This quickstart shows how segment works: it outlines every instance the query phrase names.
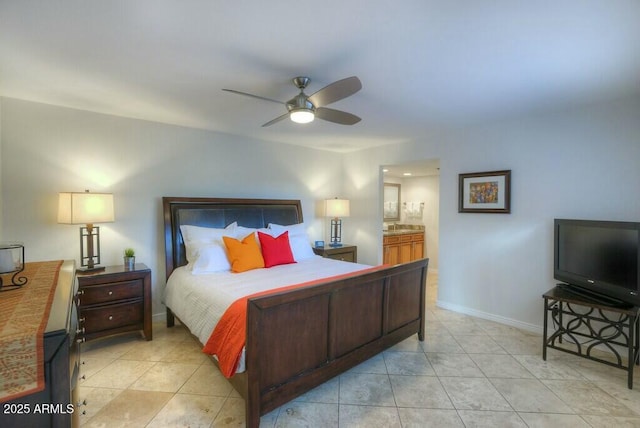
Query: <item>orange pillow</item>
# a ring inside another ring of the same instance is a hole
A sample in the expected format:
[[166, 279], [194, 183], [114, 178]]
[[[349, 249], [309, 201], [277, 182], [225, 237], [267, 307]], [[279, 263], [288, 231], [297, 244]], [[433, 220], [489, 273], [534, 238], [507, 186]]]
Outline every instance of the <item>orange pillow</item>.
[[259, 268], [264, 268], [265, 264], [259, 247], [253, 232], [240, 241], [231, 237], [223, 236], [223, 240], [227, 249], [228, 256], [232, 272], [238, 273]]
[[295, 263], [290, 245], [288, 234], [288, 230], [276, 237], [258, 231], [258, 237], [261, 245], [265, 266], [267, 268], [278, 265], [285, 264]]

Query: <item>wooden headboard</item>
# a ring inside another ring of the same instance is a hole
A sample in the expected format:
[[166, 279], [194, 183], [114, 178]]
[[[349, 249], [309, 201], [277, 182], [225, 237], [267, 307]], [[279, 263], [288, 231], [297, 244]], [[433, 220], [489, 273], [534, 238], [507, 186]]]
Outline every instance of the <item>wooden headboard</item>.
[[270, 223], [285, 225], [297, 224], [303, 221], [300, 200], [244, 199], [172, 197], [163, 197], [164, 229], [165, 235], [166, 275], [167, 279], [174, 269], [187, 263], [185, 253], [185, 249], [180, 230], [180, 225], [190, 225], [215, 228], [223, 228], [235, 221], [241, 226], [255, 228], [264, 228]]

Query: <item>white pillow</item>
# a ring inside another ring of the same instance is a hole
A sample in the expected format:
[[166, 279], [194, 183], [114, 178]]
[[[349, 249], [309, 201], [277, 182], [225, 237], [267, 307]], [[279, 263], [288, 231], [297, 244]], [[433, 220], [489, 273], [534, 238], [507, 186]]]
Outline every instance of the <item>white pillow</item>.
[[304, 223], [295, 224], [291, 225], [282, 225], [271, 223], [269, 223], [268, 228], [274, 230], [275, 235], [279, 236], [281, 234], [285, 231], [288, 231], [290, 236], [302, 235], [307, 236], [307, 232], [306, 227]]
[[224, 243], [217, 241], [209, 244], [196, 245], [198, 246], [197, 257], [192, 267], [192, 273], [195, 275], [219, 272], [226, 271], [230, 271], [231, 268], [225, 248]]
[[[257, 229], [253, 228], [250, 228], [242, 226], [236, 226], [234, 230], [234, 237], [241, 240], [251, 233], [254, 233], [254, 236]], [[256, 238], [257, 240], [257, 236], [256, 234]]]
[[278, 236], [287, 231], [289, 232], [289, 241], [295, 262], [311, 258], [315, 256], [304, 223], [295, 224], [286, 226], [270, 223], [268, 227], [273, 231], [272, 236]]
[[203, 244], [208, 244], [216, 242], [222, 243], [222, 236], [233, 236], [237, 227], [237, 223], [233, 222], [224, 229], [216, 228], [211, 228], [188, 225], [181, 225], [180, 227], [186, 251], [186, 258], [189, 263], [195, 262], [199, 248]]

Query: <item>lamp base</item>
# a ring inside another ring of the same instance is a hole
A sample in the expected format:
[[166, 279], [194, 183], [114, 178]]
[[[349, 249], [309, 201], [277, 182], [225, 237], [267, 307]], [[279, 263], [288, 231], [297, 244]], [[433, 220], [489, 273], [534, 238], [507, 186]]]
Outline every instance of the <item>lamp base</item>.
[[80, 274], [86, 274], [93, 273], [106, 270], [104, 266], [94, 266], [92, 267], [84, 267], [78, 268], [77, 267], [76, 272]]
[[344, 245], [341, 243], [330, 243], [329, 246], [332, 247], [341, 247]]

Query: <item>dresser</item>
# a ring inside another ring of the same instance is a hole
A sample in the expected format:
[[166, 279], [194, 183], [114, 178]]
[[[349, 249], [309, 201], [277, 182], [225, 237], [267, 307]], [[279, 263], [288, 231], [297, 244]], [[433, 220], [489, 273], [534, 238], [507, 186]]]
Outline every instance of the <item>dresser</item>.
[[59, 270], [57, 283], [50, 309], [49, 315], [43, 338], [43, 356], [45, 383], [44, 390], [9, 401], [0, 403], [0, 427], [44, 427], [65, 428], [78, 426], [78, 418], [79, 412], [77, 398], [78, 389], [77, 384], [79, 367], [80, 347], [76, 337], [77, 325], [77, 313], [74, 301], [76, 286], [74, 261], [64, 261]]
[[109, 335], [139, 330], [143, 333], [146, 340], [152, 340], [151, 303], [151, 271], [145, 264], [137, 263], [133, 269], [127, 269], [123, 266], [108, 266], [104, 270], [87, 274], [78, 274], [78, 292], [77, 296], [80, 329], [82, 336], [80, 340], [85, 341]]

